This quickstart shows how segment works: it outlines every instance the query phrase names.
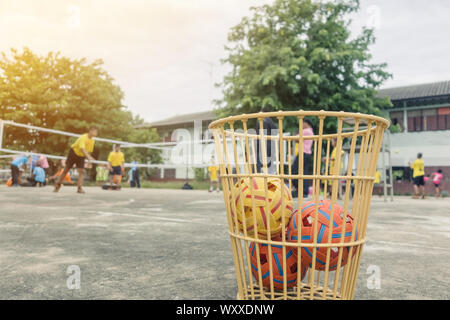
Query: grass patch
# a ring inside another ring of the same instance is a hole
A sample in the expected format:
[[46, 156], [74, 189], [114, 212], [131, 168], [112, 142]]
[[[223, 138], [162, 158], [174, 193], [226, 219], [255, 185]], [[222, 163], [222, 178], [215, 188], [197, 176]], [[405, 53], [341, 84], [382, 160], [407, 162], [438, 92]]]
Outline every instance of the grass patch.
[[[141, 183], [141, 188], [165, 189], [181, 189], [185, 182], [171, 181], [166, 182], [160, 181], [144, 181], [142, 182]], [[190, 181], [189, 183], [194, 189], [195, 190], [208, 190], [209, 188], [209, 182]], [[125, 184], [128, 186], [129, 188], [129, 184]]]
[[[185, 182], [183, 181], [141, 181], [141, 188], [156, 189], [181, 189]], [[209, 190], [209, 181], [204, 181], [200, 182], [198, 181], [190, 181], [189, 184], [196, 190]], [[96, 182], [91, 182], [85, 181], [83, 186], [96, 186]], [[129, 188], [130, 186], [128, 182], [122, 182], [122, 188]]]

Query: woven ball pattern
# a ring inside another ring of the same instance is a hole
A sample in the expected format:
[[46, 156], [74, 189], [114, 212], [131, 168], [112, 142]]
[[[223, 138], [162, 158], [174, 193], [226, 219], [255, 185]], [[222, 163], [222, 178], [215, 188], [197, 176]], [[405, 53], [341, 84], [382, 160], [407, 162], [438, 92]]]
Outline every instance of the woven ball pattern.
[[[286, 273], [287, 287], [289, 288], [294, 287], [297, 283], [298, 272], [297, 267], [297, 258], [294, 253], [294, 249], [286, 247], [286, 270], [283, 269], [283, 253], [282, 246], [275, 245], [271, 245], [272, 255], [272, 261], [273, 279], [274, 289], [279, 290], [283, 289], [284, 281], [284, 272]], [[267, 244], [259, 244], [259, 251], [262, 281], [263, 286], [270, 289], [270, 281], [269, 248]], [[258, 267], [258, 256], [256, 248], [256, 244], [252, 242], [250, 245], [251, 265], [252, 273], [257, 283], [259, 282]], [[301, 281], [305, 277], [308, 267], [307, 265], [302, 265]]]
[[[244, 232], [244, 221], [248, 236], [255, 236], [255, 228], [260, 237], [267, 238], [268, 230], [270, 225], [270, 236], [273, 238], [281, 234], [283, 226], [282, 227], [283, 215], [285, 219], [285, 224], [288, 224], [293, 211], [293, 200], [288, 188], [282, 183], [280, 179], [272, 178], [267, 178], [267, 200], [266, 197], [264, 178], [255, 177], [251, 178], [243, 178], [235, 184], [234, 188], [230, 197], [231, 203], [231, 214], [234, 221], [236, 215], [239, 231]], [[256, 218], [256, 227], [254, 221], [254, 215]], [[253, 198], [252, 195], [252, 187], [253, 189]], [[282, 195], [282, 187], [284, 190]], [[284, 198], [284, 204], [282, 197]]]
[[[344, 227], [344, 242], [351, 242], [353, 226], [353, 218], [348, 212], [346, 221], [344, 224], [344, 209], [336, 203], [333, 209], [331, 207], [331, 201], [323, 200], [318, 202], [317, 243], [329, 243], [328, 239], [330, 231], [330, 215], [333, 214], [333, 224], [331, 232], [331, 243], [341, 243], [342, 228]], [[296, 210], [293, 214], [288, 227], [287, 234], [287, 240], [291, 242], [298, 242], [298, 228], [301, 227], [301, 243], [314, 243], [314, 220], [316, 207], [314, 202], [308, 202], [301, 208], [301, 215]], [[327, 255], [327, 247], [319, 247], [316, 252], [316, 259], [315, 270], [325, 271]], [[329, 270], [332, 271], [337, 269], [339, 257], [339, 247], [331, 247], [330, 254]], [[309, 247], [302, 247], [301, 252], [302, 263], [307, 264], [312, 268], [313, 248]], [[351, 247], [343, 247], [341, 259], [341, 267], [346, 265]], [[354, 240], [358, 240], [358, 232], [355, 227], [355, 235]], [[356, 251], [354, 247], [353, 256]]]

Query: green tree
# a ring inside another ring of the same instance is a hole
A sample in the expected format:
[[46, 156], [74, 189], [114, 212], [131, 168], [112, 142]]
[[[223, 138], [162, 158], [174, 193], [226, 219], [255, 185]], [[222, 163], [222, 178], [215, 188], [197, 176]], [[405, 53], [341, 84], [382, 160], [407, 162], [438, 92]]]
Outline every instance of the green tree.
[[[359, 36], [351, 38], [348, 15], [359, 10], [359, 0], [314, 1], [310, 0], [275, 0], [273, 4], [252, 8], [252, 16], [243, 18], [241, 22], [230, 31], [228, 38], [229, 44], [226, 48], [229, 56], [222, 61], [231, 65], [232, 70], [219, 85], [223, 92], [223, 99], [217, 101], [219, 117], [242, 113], [259, 112], [263, 106], [269, 106], [274, 110], [318, 110], [359, 112], [379, 114], [382, 109], [391, 106], [389, 98], [377, 98], [377, 88], [392, 75], [385, 71], [386, 65], [370, 63], [371, 57], [369, 47], [375, 40], [373, 30], [364, 28]], [[336, 122], [327, 122], [326, 130], [333, 130]], [[295, 123], [285, 123], [289, 127], [294, 128]]]
[[[144, 148], [125, 148], [121, 151], [123, 151], [126, 161], [130, 162], [136, 159], [140, 164], [148, 164], [146, 163], [158, 164], [162, 162], [161, 152], [159, 150]], [[159, 136], [155, 128], [141, 127], [141, 128], [133, 130], [131, 132], [128, 136], [128, 141], [141, 144], [149, 143], [154, 142], [159, 142], [160, 140]], [[144, 120], [138, 116], [135, 116], [132, 122], [134, 127], [144, 124]], [[149, 177], [153, 175], [156, 169], [142, 169], [141, 167], [140, 172], [145, 172], [147, 175]]]
[[[91, 125], [96, 125], [99, 129], [99, 136], [106, 138], [136, 142], [154, 142], [160, 139], [152, 129], [147, 134], [141, 133], [136, 133], [133, 127], [136, 122], [143, 121], [132, 114], [123, 104], [123, 92], [110, 75], [102, 68], [103, 62], [99, 60], [89, 63], [84, 59], [71, 59], [52, 52], [44, 56], [34, 54], [30, 49], [26, 48], [21, 52], [11, 49], [10, 54], [2, 53], [0, 60], [0, 118], [6, 120], [75, 133], [85, 133]], [[25, 129], [7, 126], [5, 131], [4, 140], [6, 147], [18, 150], [31, 150], [35, 148], [40, 152], [61, 155], [65, 155], [73, 138], [43, 132], [29, 131]], [[105, 159], [112, 148], [110, 144], [97, 142], [95, 151], [100, 159]], [[149, 157], [157, 160], [159, 152], [149, 151]]]

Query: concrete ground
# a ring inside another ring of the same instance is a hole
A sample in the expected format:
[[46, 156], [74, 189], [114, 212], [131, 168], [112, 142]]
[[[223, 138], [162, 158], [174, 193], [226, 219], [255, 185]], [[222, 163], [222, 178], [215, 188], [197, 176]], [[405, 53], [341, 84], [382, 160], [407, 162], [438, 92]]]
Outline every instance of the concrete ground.
[[[222, 194], [199, 191], [159, 190], [150, 189], [138, 190], [125, 189], [119, 192], [103, 191], [98, 188], [86, 188], [86, 195], [77, 195], [74, 187], [64, 187], [59, 194], [53, 194], [51, 188], [0, 188], [0, 299], [235, 299], [237, 291]], [[450, 294], [450, 199], [413, 200], [409, 198], [396, 198], [394, 203], [386, 203], [374, 196], [368, 231], [368, 241], [364, 251], [356, 292], [356, 299], [450, 299]], [[80, 290], [69, 290], [67, 284], [73, 265], [78, 266], [81, 272]], [[373, 264], [380, 269], [381, 289], [368, 289], [367, 282], [373, 275]]]

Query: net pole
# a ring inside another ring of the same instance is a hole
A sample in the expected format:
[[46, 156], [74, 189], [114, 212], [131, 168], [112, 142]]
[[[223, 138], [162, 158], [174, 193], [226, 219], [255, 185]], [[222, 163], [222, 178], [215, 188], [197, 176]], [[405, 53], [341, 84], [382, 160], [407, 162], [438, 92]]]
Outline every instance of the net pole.
[[4, 126], [4, 122], [1, 118], [0, 120], [0, 149], [4, 148], [3, 147], [3, 138]]

